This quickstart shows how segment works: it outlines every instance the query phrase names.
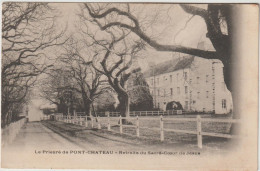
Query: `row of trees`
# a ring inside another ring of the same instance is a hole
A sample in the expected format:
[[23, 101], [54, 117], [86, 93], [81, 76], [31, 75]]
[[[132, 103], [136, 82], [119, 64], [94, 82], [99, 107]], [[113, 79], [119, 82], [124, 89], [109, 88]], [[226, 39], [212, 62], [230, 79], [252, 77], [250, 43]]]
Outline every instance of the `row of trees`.
[[[133, 60], [136, 56], [135, 55], [140, 49], [141, 45], [137, 43], [129, 49], [125, 48], [122, 52], [116, 53], [112, 51], [115, 42], [123, 41], [125, 37], [121, 37], [117, 39], [114, 36], [110, 43], [106, 39], [98, 40], [92, 35], [88, 33], [87, 38], [91, 38], [92, 42], [86, 39], [80, 40], [75, 38], [76, 36], [70, 38], [63, 46], [63, 51], [57, 59], [55, 67], [49, 70], [42, 82], [42, 97], [57, 105], [59, 112], [67, 113], [71, 113], [72, 110], [83, 111], [88, 115], [94, 114], [93, 109], [104, 110], [117, 110], [121, 112], [122, 116], [128, 116], [130, 104], [137, 110], [152, 108], [152, 98], [150, 94], [148, 85], [145, 80], [138, 67], [133, 67]], [[135, 82], [131, 89], [127, 89], [127, 81]], [[106, 97], [106, 101], [101, 99]], [[110, 56], [111, 52], [114, 55]], [[114, 96], [117, 96], [115, 101]], [[94, 103], [97, 104], [94, 108]], [[147, 103], [144, 105], [141, 103]]]
[[46, 71], [52, 64], [45, 64], [46, 55], [45, 50], [58, 45], [62, 44], [66, 41], [63, 39], [64, 31], [57, 32], [55, 21], [56, 15], [53, 9], [46, 3], [27, 3], [5, 2], [2, 6], [2, 81], [1, 79], [2, 87], [2, 98], [1, 105], [2, 109], [1, 116], [1, 123], [2, 127], [15, 120], [18, 115], [21, 111], [24, 105], [28, 102], [31, 88], [35, 85], [38, 75]]
[[[81, 4], [81, 11], [78, 15], [79, 19], [78, 25], [76, 26], [77, 32], [70, 37], [70, 40], [63, 45], [63, 50], [60, 56], [58, 56], [56, 68], [49, 73], [45, 83], [43, 83], [43, 92], [42, 96], [51, 101], [59, 106], [67, 106], [67, 108], [74, 108], [71, 102], [73, 102], [75, 106], [76, 97], [74, 100], [64, 100], [64, 93], [68, 91], [79, 99], [78, 102], [83, 108], [87, 115], [91, 115], [91, 109], [94, 109], [93, 105], [95, 101], [102, 105], [100, 99], [104, 93], [109, 94], [115, 94], [117, 103], [116, 110], [120, 111], [122, 116], [129, 116], [130, 106], [142, 109], [152, 109], [152, 98], [150, 94], [148, 85], [140, 73], [140, 69], [137, 64], [138, 53], [145, 48], [144, 42], [139, 38], [133, 38], [131, 32], [121, 28], [104, 30], [100, 30], [100, 23], [96, 20], [86, 15], [87, 14], [84, 5]], [[127, 89], [127, 84], [129, 80], [136, 80], [134, 86], [131, 90]], [[55, 71], [59, 71], [58, 76], [54, 75]], [[111, 105], [106, 107], [112, 109]], [[74, 96], [72, 94], [70, 99]], [[52, 80], [53, 77], [56, 81]], [[62, 90], [65, 90], [62, 94]]]

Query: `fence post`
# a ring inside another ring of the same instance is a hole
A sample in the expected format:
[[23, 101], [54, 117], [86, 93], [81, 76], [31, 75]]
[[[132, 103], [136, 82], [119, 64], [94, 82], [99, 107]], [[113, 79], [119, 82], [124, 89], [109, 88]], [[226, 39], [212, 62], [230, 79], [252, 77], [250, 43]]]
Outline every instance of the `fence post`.
[[120, 134], [124, 133], [123, 132], [122, 122], [122, 118], [120, 114], [119, 118], [120, 124]]
[[79, 119], [79, 125], [82, 125], [82, 121], [81, 123], [82, 118], [80, 114]]
[[81, 116], [81, 125], [84, 126], [84, 116]]
[[201, 148], [202, 148], [202, 141], [201, 126], [201, 119], [200, 115], [197, 115], [197, 139], [198, 147]]
[[73, 113], [73, 122], [71, 123], [76, 124], [76, 117], [75, 110], [71, 113]]
[[99, 115], [97, 118], [98, 125], [98, 129], [101, 129], [101, 125]]
[[88, 127], [88, 116], [84, 117], [86, 118], [85, 121], [85, 127]]
[[84, 126], [85, 122], [85, 118], [83, 114], [82, 119], [82, 126]]
[[136, 132], [138, 138], [140, 136], [139, 129], [139, 117], [137, 116], [136, 120], [137, 118], [136, 123]]
[[161, 114], [160, 119], [160, 140], [163, 141], [164, 141], [164, 136], [163, 123], [163, 117]]
[[133, 111], [133, 116], [136, 116], [135, 111]]
[[93, 116], [90, 117], [91, 121], [91, 127], [94, 128]]
[[108, 110], [107, 112], [106, 110], [105, 115], [107, 115], [107, 130], [110, 131], [111, 130], [110, 121], [110, 115]]

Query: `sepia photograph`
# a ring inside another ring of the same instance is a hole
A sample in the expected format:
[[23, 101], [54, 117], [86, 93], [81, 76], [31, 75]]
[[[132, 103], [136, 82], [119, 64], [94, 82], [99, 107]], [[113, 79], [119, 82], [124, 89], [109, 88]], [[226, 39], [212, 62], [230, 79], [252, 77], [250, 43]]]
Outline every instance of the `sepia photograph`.
[[257, 170], [258, 108], [258, 55], [259, 9], [258, 4], [214, 4], [141, 3], [55, 2], [2, 2], [1, 103], [1, 168], [32, 169], [144, 169], [211, 170]]

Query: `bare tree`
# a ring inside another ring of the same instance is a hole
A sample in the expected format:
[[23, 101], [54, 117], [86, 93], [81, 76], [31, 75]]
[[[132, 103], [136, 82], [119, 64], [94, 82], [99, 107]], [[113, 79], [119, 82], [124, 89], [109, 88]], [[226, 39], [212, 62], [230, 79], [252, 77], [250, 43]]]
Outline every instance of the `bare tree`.
[[[207, 59], [218, 59], [222, 61], [224, 65], [224, 78], [228, 89], [232, 92], [231, 80], [232, 68], [231, 57], [232, 47], [233, 25], [232, 25], [234, 21], [232, 19], [233, 6], [229, 4], [209, 4], [207, 9], [205, 9], [191, 5], [184, 4], [180, 4], [181, 8], [186, 12], [190, 14], [202, 17], [206, 24], [208, 32], [207, 35], [215, 49], [215, 51], [210, 51], [202, 50], [194, 48], [187, 47], [180, 45], [167, 45], [160, 43], [153, 39], [144, 32], [139, 22], [137, 17], [131, 13], [130, 4], [126, 4], [127, 7], [122, 10], [122, 8], [113, 7], [99, 8], [94, 8], [92, 4], [84, 3], [85, 7], [89, 14], [90, 18], [94, 18], [99, 24], [100, 30], [106, 30], [110, 28], [118, 27], [127, 29], [134, 33], [146, 42], [152, 47], [159, 51], [167, 51], [184, 53], [200, 57]], [[120, 16], [125, 18], [118, 20], [114, 19], [109, 21], [107, 18], [112, 18], [112, 16]]]
[[[143, 41], [139, 39], [133, 39], [132, 37], [128, 37], [130, 32], [120, 28], [115, 30], [109, 29], [103, 31], [97, 32], [95, 28], [99, 29], [100, 24], [97, 20], [93, 19], [89, 19], [85, 17], [84, 11], [81, 11], [80, 17], [82, 22], [85, 27], [81, 27], [81, 32], [88, 37], [89, 46], [92, 46], [95, 57], [93, 61], [93, 66], [97, 71], [101, 73], [107, 77], [108, 82], [113, 89], [116, 93], [118, 98], [119, 103], [117, 107], [121, 114], [121, 116], [129, 117], [130, 115], [129, 111], [130, 105], [130, 100], [129, 95], [127, 91], [127, 82], [130, 76], [134, 73], [140, 71], [140, 68], [135, 68], [132, 66], [133, 62], [137, 56], [137, 53], [143, 49], [144, 47]], [[127, 124], [127, 120], [123, 120], [123, 123]]]
[[61, 56], [61, 60], [65, 65], [67, 69], [71, 74], [71, 78], [72, 78], [76, 85], [72, 88], [79, 93], [80, 93], [83, 101], [85, 111], [88, 116], [91, 115], [91, 110], [94, 100], [100, 95], [106, 91], [110, 90], [110, 88], [106, 84], [107, 81], [104, 79], [102, 79], [102, 75], [100, 72], [93, 68], [92, 62], [93, 58], [92, 56], [87, 54], [88, 50], [88, 47], [80, 47], [79, 42], [72, 38], [71, 38], [69, 42], [64, 46], [65, 50], [65, 53]]
[[78, 86], [77, 85], [73, 79], [73, 76], [70, 70], [66, 69], [65, 68], [64, 64], [60, 66], [56, 66], [50, 69], [46, 72], [45, 78], [40, 80], [40, 89], [41, 91], [40, 96], [45, 99], [51, 103], [56, 105], [57, 107], [58, 112], [60, 112], [66, 114], [70, 113], [75, 109], [80, 110], [81, 106], [82, 106], [81, 95], [74, 87]]
[[24, 100], [29, 90], [34, 85], [38, 75], [44, 72], [52, 65], [46, 63], [46, 49], [58, 45], [63, 44], [65, 40], [61, 40], [64, 34], [64, 31], [57, 32], [55, 26], [55, 19], [56, 17], [53, 12], [54, 10], [50, 8], [47, 3], [27, 3], [5, 2], [2, 7], [2, 126], [7, 123], [6, 119], [11, 112], [10, 111], [16, 103], [20, 103]]
[[[95, 44], [99, 45], [105, 49], [105, 53], [100, 59], [95, 61], [93, 65], [96, 70], [106, 76], [110, 85], [114, 90], [117, 94], [119, 102], [118, 108], [122, 116], [129, 117], [130, 115], [129, 110], [130, 104], [130, 100], [129, 95], [126, 88], [126, 84], [128, 80], [132, 73], [139, 72], [140, 68], [131, 69], [131, 68], [135, 54], [143, 48], [143, 44], [139, 42], [131, 46], [131, 48], [127, 48], [126, 44], [124, 41], [125, 37], [124, 33], [121, 37], [117, 38], [115, 35], [111, 34], [111, 41], [109, 42], [103, 40], [99, 41], [95, 40]], [[124, 45], [123, 51], [119, 52], [114, 51], [116, 46], [117, 45]], [[126, 123], [126, 119], [122, 122]], [[105, 44], [101, 43], [105, 41]], [[91, 38], [95, 39], [94, 37]]]

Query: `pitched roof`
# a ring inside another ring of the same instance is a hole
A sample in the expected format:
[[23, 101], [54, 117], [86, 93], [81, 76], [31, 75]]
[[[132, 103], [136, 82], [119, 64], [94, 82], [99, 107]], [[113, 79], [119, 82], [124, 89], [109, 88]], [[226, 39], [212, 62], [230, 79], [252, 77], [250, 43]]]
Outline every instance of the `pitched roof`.
[[175, 71], [182, 69], [189, 68], [194, 60], [194, 56], [184, 56], [184, 57], [172, 60], [167, 61], [162, 63], [157, 64], [152, 68], [144, 72], [144, 76], [146, 77], [155, 76], [153, 75], [158, 75]]

